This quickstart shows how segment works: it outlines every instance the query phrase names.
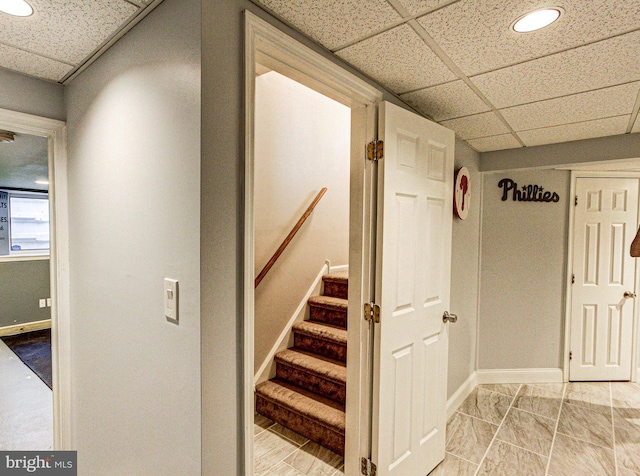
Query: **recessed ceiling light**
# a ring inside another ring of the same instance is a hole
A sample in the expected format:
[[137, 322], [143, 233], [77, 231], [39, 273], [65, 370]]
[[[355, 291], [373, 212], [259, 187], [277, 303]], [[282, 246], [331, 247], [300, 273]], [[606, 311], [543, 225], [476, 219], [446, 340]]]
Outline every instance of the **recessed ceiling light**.
[[49, 185], [49, 181], [47, 180], [36, 180], [35, 183], [41, 185]]
[[525, 33], [535, 31], [543, 28], [553, 23], [560, 17], [563, 12], [561, 8], [556, 7], [537, 10], [529, 13], [516, 20], [512, 25], [513, 30], [519, 33]]
[[0, 11], [14, 16], [25, 17], [32, 15], [34, 11], [30, 4], [23, 0], [0, 0]]

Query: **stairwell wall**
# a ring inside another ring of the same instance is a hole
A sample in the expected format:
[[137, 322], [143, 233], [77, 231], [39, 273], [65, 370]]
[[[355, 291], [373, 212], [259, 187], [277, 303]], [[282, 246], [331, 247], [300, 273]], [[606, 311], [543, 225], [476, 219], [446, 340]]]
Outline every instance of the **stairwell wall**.
[[272, 70], [256, 78], [255, 155], [255, 276], [259, 273], [318, 192], [325, 186], [327, 191], [301, 229], [256, 290], [255, 299], [255, 350], [254, 369], [260, 367], [327, 259], [334, 266], [348, 264], [350, 135], [350, 109]]

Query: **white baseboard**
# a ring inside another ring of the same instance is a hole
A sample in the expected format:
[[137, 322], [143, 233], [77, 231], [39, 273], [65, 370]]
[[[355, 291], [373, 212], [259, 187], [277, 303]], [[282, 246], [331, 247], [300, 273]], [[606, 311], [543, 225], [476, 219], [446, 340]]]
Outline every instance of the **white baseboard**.
[[447, 401], [446, 416], [447, 422], [465, 400], [477, 386], [477, 375], [474, 371], [469, 377], [456, 391]]
[[44, 329], [51, 328], [51, 319], [44, 320], [27, 323], [13, 325], [0, 328], [0, 336], [7, 336], [27, 332]]
[[519, 383], [563, 383], [563, 371], [559, 368], [551, 368], [543, 369], [503, 369], [481, 370], [476, 371], [478, 384], [496, 384]]

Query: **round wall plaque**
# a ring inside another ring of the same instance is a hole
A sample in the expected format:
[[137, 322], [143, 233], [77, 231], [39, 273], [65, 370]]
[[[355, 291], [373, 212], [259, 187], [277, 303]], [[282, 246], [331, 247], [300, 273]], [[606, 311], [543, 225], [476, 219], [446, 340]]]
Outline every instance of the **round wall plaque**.
[[466, 167], [461, 167], [456, 173], [455, 179], [454, 198], [454, 209], [457, 216], [463, 220], [467, 218], [469, 212], [470, 200], [470, 181], [469, 172]]

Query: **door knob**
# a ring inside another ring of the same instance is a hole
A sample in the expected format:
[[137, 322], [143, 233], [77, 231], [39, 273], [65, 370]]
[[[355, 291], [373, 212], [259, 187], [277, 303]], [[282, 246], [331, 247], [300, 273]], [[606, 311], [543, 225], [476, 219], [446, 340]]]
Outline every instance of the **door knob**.
[[634, 292], [626, 291], [623, 296], [624, 296], [625, 299], [636, 298], [636, 293]]
[[451, 314], [447, 311], [445, 311], [443, 315], [443, 322], [445, 323], [449, 322], [454, 323], [456, 322], [458, 318], [457, 315], [453, 314]]

